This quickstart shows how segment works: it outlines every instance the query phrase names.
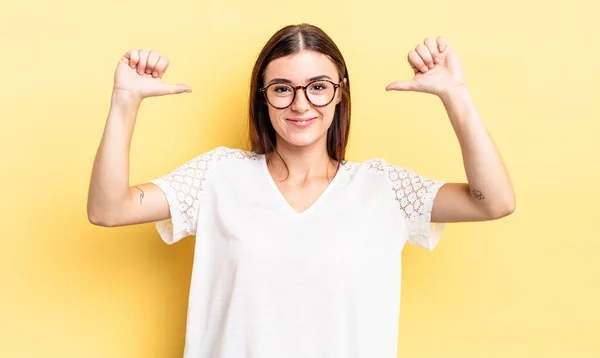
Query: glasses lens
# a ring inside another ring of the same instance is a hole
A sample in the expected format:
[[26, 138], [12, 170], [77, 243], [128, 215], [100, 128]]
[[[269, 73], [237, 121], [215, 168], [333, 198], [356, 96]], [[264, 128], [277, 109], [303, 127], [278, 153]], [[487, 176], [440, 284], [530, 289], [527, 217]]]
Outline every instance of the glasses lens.
[[267, 88], [266, 94], [269, 102], [272, 106], [281, 108], [289, 106], [292, 102], [294, 95], [294, 89], [290, 85], [284, 84], [273, 84]]
[[318, 106], [322, 106], [327, 104], [331, 102], [333, 98], [335, 93], [335, 89], [333, 84], [329, 82], [325, 81], [318, 81], [310, 84], [307, 90], [307, 94], [310, 101], [314, 105]]

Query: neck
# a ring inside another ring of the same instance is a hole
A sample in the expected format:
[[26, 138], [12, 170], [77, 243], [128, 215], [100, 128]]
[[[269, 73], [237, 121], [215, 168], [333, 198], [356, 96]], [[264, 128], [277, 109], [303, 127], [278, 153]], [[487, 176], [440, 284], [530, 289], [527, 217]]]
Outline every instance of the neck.
[[278, 138], [276, 146], [276, 151], [267, 155], [267, 162], [276, 180], [285, 180], [289, 183], [293, 183], [306, 182], [306, 180], [327, 178], [329, 182], [335, 175], [338, 163], [329, 157], [326, 146], [326, 139], [321, 141], [316, 142], [312, 145], [300, 147], [290, 145], [280, 138]]

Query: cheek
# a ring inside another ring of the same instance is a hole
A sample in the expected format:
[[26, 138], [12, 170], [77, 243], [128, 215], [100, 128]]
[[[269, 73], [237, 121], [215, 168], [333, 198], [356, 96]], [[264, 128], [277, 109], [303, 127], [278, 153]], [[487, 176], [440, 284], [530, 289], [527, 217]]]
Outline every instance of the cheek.
[[328, 123], [329, 122], [333, 121], [333, 119], [337, 106], [334, 101], [334, 103], [331, 104], [324, 109], [322, 111], [323, 118], [327, 118]]
[[281, 110], [275, 109], [269, 106], [268, 107], [268, 112], [270, 121], [275, 128], [278, 124], [278, 121], [281, 117], [283, 113], [283, 110]]

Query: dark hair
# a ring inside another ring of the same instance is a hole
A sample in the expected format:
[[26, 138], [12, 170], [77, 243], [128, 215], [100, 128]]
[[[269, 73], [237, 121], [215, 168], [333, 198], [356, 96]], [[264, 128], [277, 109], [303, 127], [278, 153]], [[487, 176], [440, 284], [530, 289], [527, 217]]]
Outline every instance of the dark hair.
[[336, 65], [341, 84], [340, 88], [342, 99], [336, 106], [333, 120], [327, 134], [327, 149], [330, 158], [342, 163], [345, 159], [345, 151], [349, 136], [351, 99], [350, 98], [350, 85], [347, 68], [342, 54], [334, 42], [326, 33], [316, 26], [307, 24], [286, 26], [275, 33], [264, 46], [257, 59], [252, 72], [250, 87], [249, 112], [249, 135], [251, 150], [259, 154], [268, 154], [275, 150], [276, 138], [276, 133], [269, 118], [267, 105], [262, 94], [259, 90], [263, 85], [263, 77], [265, 69], [270, 62], [278, 58], [283, 57], [305, 50], [312, 50], [328, 56]]

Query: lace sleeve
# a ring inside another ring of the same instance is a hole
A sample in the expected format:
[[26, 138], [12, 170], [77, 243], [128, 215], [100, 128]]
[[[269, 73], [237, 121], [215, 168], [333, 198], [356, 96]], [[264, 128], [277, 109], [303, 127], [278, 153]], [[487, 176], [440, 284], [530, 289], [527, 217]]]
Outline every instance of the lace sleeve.
[[156, 227], [162, 239], [168, 244], [172, 244], [185, 237], [196, 234], [196, 230], [198, 210], [198, 200], [204, 178], [204, 173], [207, 168], [207, 162], [200, 155], [182, 165], [170, 173], [150, 181], [156, 185], [163, 191], [167, 198], [171, 215], [170, 218], [156, 222]]
[[408, 243], [432, 250], [437, 244], [445, 227], [445, 223], [439, 223], [431, 222], [431, 215], [434, 199], [439, 190], [446, 182], [431, 179], [418, 174], [398, 166], [390, 165], [386, 165], [386, 170], [392, 183], [393, 197], [398, 203], [401, 212], [406, 222], [408, 229]]
[[207, 170], [214, 167], [215, 163], [227, 159], [255, 159], [259, 157], [254, 153], [222, 146], [204, 153], [190, 160], [168, 174], [150, 181], [158, 186], [165, 194], [168, 200], [171, 217], [167, 219], [156, 222], [156, 227], [162, 239], [168, 244], [172, 244], [190, 235], [196, 235], [198, 222], [200, 194], [204, 191]]

